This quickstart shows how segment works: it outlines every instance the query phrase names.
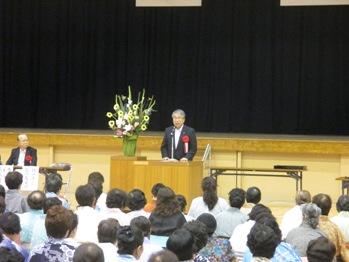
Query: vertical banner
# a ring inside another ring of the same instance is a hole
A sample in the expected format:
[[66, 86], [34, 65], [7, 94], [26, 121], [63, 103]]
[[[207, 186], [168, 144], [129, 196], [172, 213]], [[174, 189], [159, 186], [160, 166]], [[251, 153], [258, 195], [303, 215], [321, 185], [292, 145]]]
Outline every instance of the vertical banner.
[[23, 175], [23, 182], [21, 188], [22, 191], [33, 191], [38, 189], [38, 183], [39, 171], [39, 167], [37, 166], [25, 166], [21, 169], [15, 170], [19, 172]]
[[13, 170], [13, 165], [0, 165], [0, 183], [7, 191], [8, 189], [5, 182], [5, 178], [8, 172], [12, 172]]

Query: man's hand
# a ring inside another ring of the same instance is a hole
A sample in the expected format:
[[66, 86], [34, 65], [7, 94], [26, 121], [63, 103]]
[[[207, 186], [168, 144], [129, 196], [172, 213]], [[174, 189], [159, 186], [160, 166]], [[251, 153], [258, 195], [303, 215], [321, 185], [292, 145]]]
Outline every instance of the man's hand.
[[184, 157], [179, 160], [182, 162], [187, 162], [188, 160], [188, 159]]

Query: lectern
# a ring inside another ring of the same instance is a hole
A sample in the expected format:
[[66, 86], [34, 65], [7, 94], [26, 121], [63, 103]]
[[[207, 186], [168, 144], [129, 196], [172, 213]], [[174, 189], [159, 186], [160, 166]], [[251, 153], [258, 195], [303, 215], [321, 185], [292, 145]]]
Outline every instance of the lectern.
[[191, 203], [192, 199], [202, 194], [201, 187], [201, 181], [203, 177], [203, 161], [181, 162], [166, 162], [155, 160], [146, 160], [146, 157], [133, 157], [111, 156], [110, 177], [110, 187], [122, 189], [128, 192], [133, 189], [137, 188], [143, 190], [149, 202], [151, 198], [151, 188], [156, 183], [162, 183], [172, 188], [177, 194], [181, 194], [185, 196], [189, 204]]

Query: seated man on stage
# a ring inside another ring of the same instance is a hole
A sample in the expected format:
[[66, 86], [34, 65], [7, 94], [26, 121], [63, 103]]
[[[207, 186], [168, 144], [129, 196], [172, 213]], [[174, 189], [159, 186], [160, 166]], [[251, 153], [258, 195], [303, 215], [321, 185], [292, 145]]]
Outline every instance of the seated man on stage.
[[28, 138], [26, 134], [21, 134], [17, 136], [18, 146], [19, 147], [12, 149], [11, 154], [9, 158], [6, 163], [6, 165], [10, 165], [29, 166], [36, 166], [37, 164], [37, 150], [34, 148], [29, 146], [29, 142]]
[[185, 161], [192, 160], [196, 154], [197, 148], [197, 144], [195, 132], [193, 128], [184, 125], [185, 119], [185, 112], [180, 109], [176, 109], [172, 114], [173, 126], [166, 128], [164, 137], [161, 146], [161, 152], [163, 160], [176, 160]]

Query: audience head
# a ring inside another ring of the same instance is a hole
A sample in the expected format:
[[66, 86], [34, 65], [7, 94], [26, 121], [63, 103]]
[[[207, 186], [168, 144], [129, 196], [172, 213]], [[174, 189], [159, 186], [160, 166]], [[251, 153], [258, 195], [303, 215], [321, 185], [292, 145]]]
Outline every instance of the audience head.
[[98, 231], [97, 233], [98, 237], [98, 241], [101, 243], [111, 243], [115, 244], [117, 240], [117, 231], [120, 226], [119, 222], [116, 219], [112, 218], [108, 218], [110, 219], [103, 220], [99, 223], [98, 227]]
[[70, 218], [71, 222], [70, 226], [68, 230], [67, 238], [74, 238], [75, 236], [78, 224], [78, 218], [77, 214], [75, 214], [72, 210], [68, 210], [68, 211]]
[[99, 246], [94, 243], [83, 243], [75, 250], [73, 258], [73, 262], [104, 262], [104, 256], [103, 251]]
[[259, 188], [257, 187], [249, 187], [246, 192], [246, 202], [249, 203], [258, 204], [260, 202], [261, 198], [261, 192]]
[[229, 193], [229, 198], [230, 206], [233, 207], [240, 209], [243, 205], [245, 202], [245, 192], [243, 189], [237, 188], [233, 188]]
[[257, 204], [251, 209], [251, 213], [250, 211], [249, 216], [250, 220], [254, 220], [254, 221], [258, 220], [258, 217], [262, 216], [266, 215], [264, 214], [270, 215], [272, 214], [271, 209], [266, 206], [262, 204]]
[[144, 237], [150, 237], [151, 228], [151, 224], [148, 218], [147, 218], [143, 216], [139, 216], [134, 218], [130, 221], [130, 224], [131, 228], [135, 228], [139, 230], [143, 233]]
[[27, 202], [30, 208], [34, 210], [39, 210], [43, 209], [45, 198], [46, 200], [45, 195], [42, 191], [38, 190], [35, 190], [30, 193], [27, 198]]
[[4, 185], [3, 187], [0, 183], [0, 196], [4, 197], [4, 199], [6, 195], [6, 191], [4, 187]]
[[295, 199], [296, 204], [298, 205], [307, 204], [305, 203], [310, 203], [311, 201], [311, 195], [309, 191], [305, 190], [301, 190], [297, 192]]
[[21, 230], [20, 220], [18, 215], [12, 212], [5, 212], [7, 213], [3, 213], [0, 217], [0, 228], [1, 228], [3, 233], [7, 235], [12, 235], [19, 234]]
[[2, 196], [0, 196], [0, 215], [4, 213], [6, 209], [6, 205], [5, 198]]
[[257, 223], [255, 223], [247, 237], [247, 245], [249, 248], [254, 257], [264, 257], [269, 259], [273, 257], [276, 248], [279, 243], [277, 236], [276, 236], [274, 231], [269, 227], [263, 224]]
[[132, 211], [140, 210], [143, 209], [147, 202], [144, 192], [138, 189], [134, 189], [128, 193], [127, 196], [127, 204], [128, 208]]
[[94, 207], [96, 201], [94, 188], [91, 185], [87, 184], [85, 185], [81, 185], [76, 189], [75, 194], [76, 199], [79, 206], [87, 206]]
[[208, 213], [204, 213], [199, 216], [196, 220], [201, 222], [206, 225], [207, 232], [209, 237], [211, 237], [215, 231], [217, 227], [217, 223], [215, 218], [212, 214]]
[[95, 198], [98, 199], [102, 193], [103, 191], [103, 185], [101, 183], [92, 181], [92, 182], [87, 183], [92, 186], [95, 192]]
[[43, 210], [45, 215], [46, 214], [48, 209], [53, 206], [57, 205], [62, 206], [62, 201], [57, 197], [48, 197], [50, 198], [45, 198], [43, 205]]
[[20, 187], [23, 181], [23, 178], [22, 174], [16, 171], [12, 171], [14, 172], [10, 172], [6, 175], [5, 180], [6, 185], [10, 190], [17, 189], [17, 191]]
[[349, 211], [349, 196], [347, 195], [341, 195], [338, 199], [336, 205], [336, 207], [338, 212], [345, 211]]
[[158, 252], [151, 255], [148, 261], [149, 262], [179, 262], [179, 261], [176, 255], [172, 252], [168, 250], [162, 250]]
[[321, 209], [321, 214], [325, 216], [328, 216], [330, 210], [332, 205], [332, 201], [329, 195], [321, 193], [314, 196], [313, 195], [312, 202], [315, 204]]
[[267, 226], [271, 228], [273, 230], [279, 244], [281, 241], [282, 237], [282, 233], [277, 222], [275, 217], [271, 214], [264, 213], [263, 216], [257, 216], [256, 221], [256, 223], [262, 224]]
[[208, 236], [207, 229], [205, 224], [197, 220], [193, 220], [195, 221], [191, 221], [184, 224], [182, 228], [187, 229], [192, 235], [194, 239], [193, 251], [194, 253], [198, 253], [202, 248], [206, 246], [208, 240]]
[[180, 261], [192, 259], [193, 255], [194, 238], [193, 237], [191, 233], [187, 230], [183, 228], [182, 228], [175, 230], [169, 237], [166, 244], [167, 249], [173, 252], [177, 256]]
[[177, 194], [175, 197], [177, 202], [178, 202], [180, 210], [183, 212], [185, 211], [185, 207], [187, 206], [187, 202], [185, 196], [181, 195], [182, 194]]
[[140, 257], [143, 251], [143, 239], [144, 241], [143, 235], [141, 231], [135, 228], [131, 228], [130, 226], [124, 226], [119, 228], [117, 232], [118, 252], [120, 254], [126, 254], [133, 255], [137, 260]]
[[29, 140], [26, 134], [19, 134], [17, 137], [18, 146], [22, 149], [26, 149], [27, 148], [29, 144]]
[[100, 172], [93, 172], [89, 174], [88, 179], [88, 184], [92, 185], [93, 189], [94, 187], [96, 199], [98, 199], [101, 194], [102, 194], [103, 190], [104, 177], [103, 176]]
[[201, 186], [203, 193], [203, 200], [206, 205], [207, 205], [209, 210], [212, 210], [215, 206], [218, 201], [217, 190], [217, 184], [216, 180], [212, 177], [204, 177], [202, 181]]
[[0, 247], [0, 262], [24, 262], [24, 257], [15, 249], [11, 249], [4, 247]]
[[307, 255], [308, 262], [332, 262], [336, 253], [336, 248], [334, 244], [328, 239], [327, 238], [322, 236], [309, 242], [306, 253]]
[[46, 184], [45, 186], [46, 192], [51, 192], [57, 194], [58, 194], [61, 189], [63, 184], [62, 177], [60, 174], [56, 173], [50, 173], [46, 178]]
[[161, 183], [157, 183], [155, 184], [154, 184], [151, 190], [151, 192], [153, 196], [154, 199], [156, 199], [159, 189], [165, 187], [165, 185]]
[[116, 189], [112, 189], [108, 192], [106, 200], [106, 206], [109, 208], [119, 208], [121, 209], [125, 207], [126, 200], [127, 198], [127, 194], [122, 190], [118, 189], [114, 188]]
[[48, 209], [45, 221], [45, 226], [47, 235], [51, 237], [59, 239], [64, 238], [66, 237], [68, 232], [71, 227], [72, 223], [72, 217], [68, 210], [66, 209], [62, 206], [55, 205]]
[[168, 187], [164, 187], [159, 189], [157, 196], [156, 205], [154, 212], [155, 213], [160, 214], [164, 216], [170, 216], [180, 211], [178, 202], [176, 200], [174, 191], [170, 188]]
[[312, 203], [307, 203], [302, 206], [303, 222], [301, 222], [310, 226], [315, 229], [318, 225], [319, 222], [319, 218], [321, 214], [321, 210], [316, 204]]

